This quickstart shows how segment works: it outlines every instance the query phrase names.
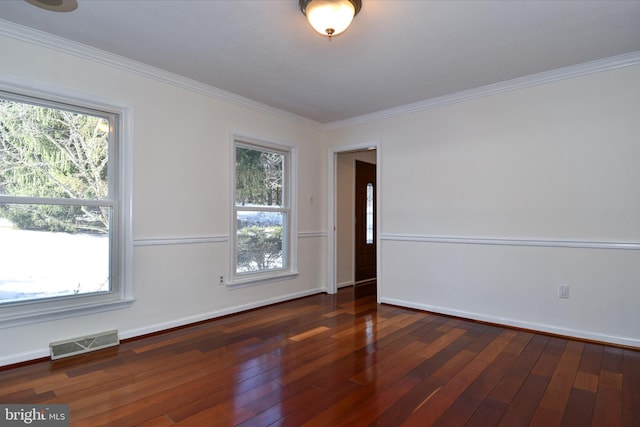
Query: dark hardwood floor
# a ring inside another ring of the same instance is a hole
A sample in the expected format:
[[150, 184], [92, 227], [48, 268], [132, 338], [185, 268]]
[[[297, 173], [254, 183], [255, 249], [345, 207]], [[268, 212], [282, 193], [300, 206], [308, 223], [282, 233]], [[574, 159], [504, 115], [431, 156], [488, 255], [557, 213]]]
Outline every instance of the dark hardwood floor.
[[124, 343], [118, 347], [55, 362], [45, 361], [0, 371], [0, 403], [69, 403], [72, 426], [168, 426], [173, 424], [195, 426], [366, 426], [370, 425], [391, 426], [640, 426], [640, 352], [488, 325], [391, 306], [376, 305], [375, 295], [366, 288], [345, 288], [336, 295], [316, 295]]

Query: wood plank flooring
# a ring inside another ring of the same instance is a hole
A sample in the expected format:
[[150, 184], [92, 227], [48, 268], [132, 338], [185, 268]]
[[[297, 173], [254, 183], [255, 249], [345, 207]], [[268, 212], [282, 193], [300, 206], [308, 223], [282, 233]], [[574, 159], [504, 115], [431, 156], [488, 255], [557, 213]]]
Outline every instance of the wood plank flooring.
[[0, 403], [69, 403], [71, 426], [232, 426], [500, 426], [640, 426], [640, 352], [493, 326], [402, 308], [376, 304], [371, 287], [342, 289], [337, 295], [316, 295], [124, 343], [118, 347], [54, 362], [45, 361], [0, 371]]

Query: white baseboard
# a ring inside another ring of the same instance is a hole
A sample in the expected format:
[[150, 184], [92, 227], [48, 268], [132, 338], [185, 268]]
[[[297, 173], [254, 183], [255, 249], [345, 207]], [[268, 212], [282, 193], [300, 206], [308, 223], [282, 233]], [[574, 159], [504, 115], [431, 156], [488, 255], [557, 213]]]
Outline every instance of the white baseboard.
[[325, 292], [327, 290], [323, 288], [313, 289], [284, 295], [260, 301], [236, 306], [183, 318], [148, 326], [146, 327], [122, 331], [120, 334], [120, 339], [127, 339], [191, 324], [245, 311], [266, 306], [273, 304]]
[[374, 278], [365, 280], [357, 281], [350, 281], [338, 283], [337, 286], [338, 290], [340, 288], [352, 286], [356, 286], [362, 284], [370, 283], [377, 280], [377, 278]]
[[[313, 289], [284, 295], [256, 302], [241, 305], [205, 313], [147, 326], [142, 328], [130, 329], [119, 332], [118, 337], [121, 339], [127, 339], [141, 336], [195, 323], [202, 321], [214, 319], [226, 315], [239, 313], [244, 311], [294, 299], [321, 293], [326, 291], [325, 287]], [[0, 367], [34, 360], [50, 356], [49, 346], [29, 352], [22, 353], [3, 357], [0, 357]]]
[[2, 357], [0, 357], [0, 367], [39, 359], [44, 358], [48, 358], [50, 355], [48, 345], [47, 348], [34, 351], [28, 352]]
[[550, 325], [520, 321], [516, 319], [498, 317], [480, 313], [470, 312], [435, 306], [397, 299], [382, 297], [379, 302], [409, 308], [417, 309], [430, 312], [485, 322], [552, 334], [586, 340], [638, 348], [640, 348], [640, 339], [612, 336], [586, 331], [563, 328]]

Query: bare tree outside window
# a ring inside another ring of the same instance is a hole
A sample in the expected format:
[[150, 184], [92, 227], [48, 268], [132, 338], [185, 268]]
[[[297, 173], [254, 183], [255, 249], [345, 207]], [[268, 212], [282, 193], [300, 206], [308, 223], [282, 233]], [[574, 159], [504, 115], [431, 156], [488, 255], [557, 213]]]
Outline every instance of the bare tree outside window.
[[236, 273], [259, 272], [286, 268], [286, 228], [288, 211], [285, 185], [286, 181], [286, 154], [261, 148], [237, 145], [236, 148], [235, 179], [236, 257]]
[[4, 265], [0, 272], [0, 303], [109, 290], [109, 236], [113, 205], [109, 200], [109, 141], [110, 133], [108, 117], [0, 97], [0, 234], [0, 259]]

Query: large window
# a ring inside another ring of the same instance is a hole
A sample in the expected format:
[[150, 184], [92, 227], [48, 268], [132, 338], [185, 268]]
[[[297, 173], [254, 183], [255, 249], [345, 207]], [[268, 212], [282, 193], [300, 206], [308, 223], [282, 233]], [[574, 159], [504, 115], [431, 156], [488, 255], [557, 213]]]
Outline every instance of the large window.
[[252, 143], [241, 140], [234, 140], [234, 201], [233, 205], [234, 231], [234, 244], [232, 282], [244, 281], [290, 273], [294, 270], [293, 264], [291, 231], [293, 222], [291, 204], [291, 169], [292, 158], [291, 150], [285, 147]]
[[4, 92], [0, 94], [0, 321], [32, 317], [36, 314], [47, 315], [122, 300], [125, 295], [122, 280], [120, 193], [118, 184], [119, 168], [118, 132], [119, 118], [117, 113]]

